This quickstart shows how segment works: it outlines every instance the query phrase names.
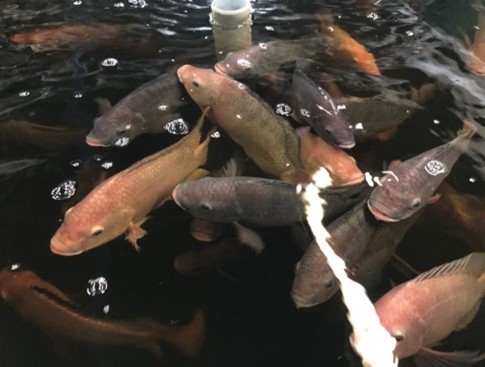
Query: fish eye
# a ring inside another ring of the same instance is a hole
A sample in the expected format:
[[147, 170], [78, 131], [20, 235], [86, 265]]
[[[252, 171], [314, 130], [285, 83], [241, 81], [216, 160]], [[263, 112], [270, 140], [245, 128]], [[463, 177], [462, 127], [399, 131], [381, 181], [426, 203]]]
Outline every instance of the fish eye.
[[103, 233], [104, 231], [105, 230], [101, 227], [95, 227], [92, 229], [91, 236], [93, 236], [94, 237], [99, 235]]
[[392, 334], [392, 336], [398, 343], [404, 340], [404, 335], [403, 335], [399, 333], [395, 334]]
[[126, 131], [126, 129], [122, 128], [116, 130], [116, 135], [120, 136], [121, 135], [125, 133]]
[[207, 203], [201, 203], [199, 206], [201, 210], [206, 211], [210, 211], [212, 209], [210, 205]]
[[195, 87], [199, 87], [201, 85], [196, 81], [192, 81], [193, 86]]
[[332, 134], [331, 130], [327, 128], [324, 129], [324, 134], [328, 136], [331, 136]]
[[421, 204], [421, 200], [419, 199], [414, 199], [411, 204], [410, 208], [413, 209], [414, 209], [420, 206]]
[[326, 289], [329, 289], [333, 287], [334, 283], [333, 279], [329, 279], [325, 280], [323, 284]]

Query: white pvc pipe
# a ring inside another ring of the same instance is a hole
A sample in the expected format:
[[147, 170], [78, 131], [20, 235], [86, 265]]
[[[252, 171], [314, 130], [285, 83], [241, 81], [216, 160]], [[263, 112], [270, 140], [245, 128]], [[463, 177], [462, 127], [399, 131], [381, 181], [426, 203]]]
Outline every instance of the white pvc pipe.
[[229, 52], [246, 48], [252, 46], [251, 27], [252, 23], [251, 16], [252, 9], [249, 0], [213, 0], [211, 7], [210, 22], [212, 26], [217, 59], [220, 60]]

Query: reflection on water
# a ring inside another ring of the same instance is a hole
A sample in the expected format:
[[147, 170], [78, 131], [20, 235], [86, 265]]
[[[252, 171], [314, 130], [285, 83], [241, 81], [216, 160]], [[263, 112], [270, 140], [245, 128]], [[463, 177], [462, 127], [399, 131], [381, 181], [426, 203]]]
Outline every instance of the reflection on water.
[[[138, 253], [121, 237], [99, 248], [74, 257], [54, 256], [48, 246], [66, 210], [106, 178], [184, 137], [201, 112], [193, 103], [181, 112], [181, 117], [163, 126], [170, 134], [146, 134], [135, 138], [119, 137], [110, 149], [86, 145], [85, 138], [99, 114], [98, 98], [104, 98], [114, 104], [145, 83], [186, 63], [209, 68], [216, 63], [209, 20], [210, 1], [141, 0], [115, 1], [86, 0], [66, 2], [5, 0], [0, 11], [0, 162], [40, 162], [0, 175], [0, 267], [22, 265], [59, 289], [89, 317], [110, 321], [146, 319], [159, 324], [183, 328], [185, 337], [197, 339], [194, 320], [201, 308], [205, 322], [204, 343], [199, 353], [188, 356], [177, 342], [160, 342], [161, 360], [141, 348], [66, 342], [26, 323], [4, 303], [0, 303], [0, 323], [6, 332], [0, 333], [0, 364], [7, 366], [224, 366], [359, 366], [347, 343], [349, 331], [339, 295], [317, 307], [297, 310], [290, 297], [295, 265], [303, 254], [288, 227], [259, 230], [267, 246], [259, 257], [241, 257], [209, 274], [191, 277], [178, 274], [174, 268], [174, 258], [200, 244], [189, 235], [191, 216], [170, 201], [151, 213], [143, 227], [149, 234], [138, 241], [142, 250]], [[404, 160], [453, 139], [465, 119], [476, 121], [479, 128], [467, 152], [458, 160], [446, 181], [451, 188], [441, 188], [442, 204], [427, 210], [401, 242], [397, 252], [419, 272], [474, 251], [484, 251], [483, 230], [479, 223], [484, 214], [485, 182], [485, 100], [484, 95], [485, 79], [469, 72], [467, 36], [473, 43], [479, 12], [468, 2], [444, 1], [330, 1], [254, 0], [253, 42], [263, 48], [272, 41], [314, 38], [321, 25], [315, 14], [323, 10], [333, 15], [335, 23], [371, 51], [382, 75], [370, 75], [332, 62], [315, 65], [308, 73], [334, 97], [338, 109], [350, 116], [373, 119], [377, 132], [367, 128], [364, 121], [352, 121], [358, 145], [350, 151], [372, 184], [376, 172], [387, 168], [391, 160]], [[279, 115], [295, 119], [289, 84], [291, 74], [280, 73], [242, 80], [273, 106]], [[470, 327], [452, 336], [444, 347], [450, 350], [485, 350], [484, 307]], [[233, 146], [223, 131], [216, 130], [209, 154], [209, 169], [218, 168], [232, 155]], [[389, 274], [399, 282], [405, 279], [392, 269], [372, 297], [378, 297], [389, 285]], [[253, 166], [247, 171], [259, 173]]]

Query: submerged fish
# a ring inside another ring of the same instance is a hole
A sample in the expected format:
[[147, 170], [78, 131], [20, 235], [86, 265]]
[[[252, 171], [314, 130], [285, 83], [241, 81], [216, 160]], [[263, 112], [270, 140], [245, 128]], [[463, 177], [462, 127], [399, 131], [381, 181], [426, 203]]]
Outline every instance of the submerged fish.
[[14, 159], [50, 156], [67, 153], [81, 144], [84, 131], [80, 129], [65, 127], [47, 126], [27, 121], [13, 120], [0, 122], [0, 159]]
[[43, 163], [47, 161], [44, 159], [22, 159], [24, 160], [19, 160], [11, 161], [0, 163], [0, 175], [5, 175], [14, 173]]
[[373, 191], [368, 202], [368, 207], [377, 219], [385, 221], [398, 221], [408, 217], [427, 204], [435, 201], [439, 198], [439, 194], [433, 196], [433, 194], [442, 181], [447, 177], [458, 158], [467, 150], [472, 137], [477, 130], [476, 126], [469, 121], [465, 121], [462, 129], [454, 140], [420, 154], [406, 161], [398, 163], [396, 168], [391, 168], [393, 173], [385, 175], [381, 180], [382, 186], [377, 186]]
[[179, 110], [185, 103], [182, 97], [181, 87], [175, 72], [168, 72], [136, 89], [121, 100], [107, 112], [94, 120], [94, 127], [86, 137], [87, 144], [94, 146], [124, 146], [142, 133], [161, 133], [165, 131], [168, 123], [180, 118]]
[[[465, 328], [474, 318], [479, 308], [481, 300], [485, 293], [485, 253], [473, 253], [465, 257], [436, 267], [392, 289], [375, 303], [376, 311], [382, 324], [397, 341], [394, 353], [397, 358], [403, 358], [417, 354], [421, 360], [425, 358], [431, 362], [435, 358], [435, 364], [431, 363], [425, 364], [429, 366], [433, 365], [448, 366], [469, 366], [473, 363], [485, 359], [485, 353], [480, 356], [474, 353], [466, 352], [458, 352], [450, 353], [433, 351], [427, 348], [437, 343], [446, 337], [453, 331]], [[425, 365], [418, 362], [418, 366]]]
[[189, 324], [178, 327], [170, 327], [149, 319], [138, 319], [134, 321], [128, 321], [112, 320], [87, 316], [81, 312], [80, 306], [75, 303], [56, 287], [40, 278], [34, 273], [30, 271], [12, 271], [5, 269], [0, 272], [0, 297], [25, 319], [47, 333], [77, 342], [111, 346], [130, 346], [146, 350], [157, 358], [161, 357], [159, 342], [164, 342], [176, 348], [186, 356], [195, 356], [201, 348], [204, 338], [205, 321], [202, 311], [198, 310]]
[[349, 123], [338, 109], [331, 97], [323, 88], [319, 86], [300, 70], [294, 70], [292, 82], [294, 95], [296, 102], [296, 109], [301, 119], [311, 126], [321, 138], [332, 144], [342, 148], [352, 148], [355, 144], [354, 136]]
[[213, 68], [219, 73], [224, 74], [236, 79], [258, 76], [275, 72], [284, 64], [293, 63], [299, 60], [307, 58], [312, 59], [320, 59], [328, 54], [327, 48], [320, 37], [312, 37], [299, 40], [279, 41], [273, 41], [265, 43], [261, 43], [242, 50], [228, 53], [223, 60], [219, 61]]
[[[296, 190], [296, 185], [277, 180], [242, 176], [240, 177], [204, 178], [196, 181], [180, 183], [173, 191], [172, 196], [177, 205], [197, 217], [220, 223], [232, 223], [236, 222], [244, 225], [256, 227], [271, 227], [291, 225], [305, 220], [304, 204]], [[369, 191], [366, 184], [352, 186], [347, 189], [321, 190], [320, 195], [328, 204], [325, 213], [324, 223], [327, 223], [345, 212], [358, 202], [368, 197]]]
[[267, 173], [278, 178], [292, 182], [303, 182], [308, 180], [307, 175], [303, 172], [299, 158], [299, 145], [298, 138], [289, 123], [283, 118], [275, 114], [272, 108], [263, 101], [245, 85], [225, 76], [208, 69], [202, 69], [189, 65], [184, 65], [177, 70], [178, 77], [184, 85], [192, 99], [202, 108], [211, 107], [208, 113], [208, 117], [221, 128], [237, 143], [241, 146], [247, 155], [260, 168]]
[[190, 134], [171, 146], [149, 156], [103, 182], [80, 202], [68, 210], [60, 227], [51, 239], [51, 251], [56, 254], [66, 256], [79, 254], [90, 249], [100, 246], [126, 232], [126, 238], [138, 249], [137, 240], [147, 234], [140, 226], [148, 213], [168, 200], [173, 189], [178, 183], [191, 178], [200, 177], [208, 173], [204, 170], [198, 169], [207, 161], [207, 153], [210, 136], [200, 143], [201, 131], [205, 114], [203, 114]]
[[188, 276], [195, 276], [210, 273], [224, 266], [232, 263], [240, 259], [243, 259], [255, 254], [246, 244], [242, 244], [234, 237], [226, 237], [214, 243], [206, 244], [200, 246], [194, 247], [187, 251], [177, 256], [174, 261], [174, 267], [178, 273]]
[[[328, 264], [325, 256], [314, 240], [306, 250], [303, 256], [296, 266], [296, 271], [291, 293], [291, 296], [297, 308], [311, 307], [326, 301], [334, 295], [339, 289], [339, 284], [331, 269]], [[339, 218], [328, 225], [327, 229], [331, 237], [329, 243], [338, 256], [342, 258], [346, 264], [352, 264], [359, 258], [364, 251], [373, 233], [374, 233], [378, 223], [367, 210], [364, 199], [352, 209]], [[332, 208], [329, 204], [327, 208]]]
[[352, 66], [371, 75], [380, 76], [380, 71], [372, 53], [368, 52], [365, 47], [354, 39], [345, 31], [336, 24], [331, 14], [325, 13], [317, 13], [316, 15], [320, 22], [320, 33], [324, 42], [330, 50], [332, 56], [331, 60], [336, 67], [340, 67], [344, 65]]
[[331, 145], [310, 132], [310, 128], [304, 127], [296, 129], [296, 133], [300, 138], [300, 159], [305, 170], [312, 176], [321, 167], [327, 169], [332, 179], [332, 186], [344, 186], [357, 184], [364, 181], [364, 175], [357, 165], [354, 158], [341, 149]]

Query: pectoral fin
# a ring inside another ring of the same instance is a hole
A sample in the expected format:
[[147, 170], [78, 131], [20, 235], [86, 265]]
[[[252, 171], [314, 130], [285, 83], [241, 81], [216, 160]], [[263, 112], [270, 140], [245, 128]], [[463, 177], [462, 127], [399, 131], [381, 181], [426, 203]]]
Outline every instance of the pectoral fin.
[[234, 226], [237, 238], [241, 243], [246, 245], [253, 249], [257, 254], [261, 254], [264, 249], [265, 245], [261, 237], [254, 231], [247, 228], [236, 222], [234, 222]]
[[485, 360], [485, 353], [480, 354], [476, 351], [441, 352], [426, 348], [421, 348], [414, 357], [415, 362], [417, 367], [471, 367], [476, 363]]
[[135, 223], [130, 223], [130, 224], [127, 229], [126, 234], [126, 238], [134, 247], [137, 252], [139, 252], [140, 248], [137, 243], [137, 240], [145, 236], [147, 233], [143, 228], [142, 230], [141, 225], [147, 220], [151, 218], [147, 216], [143, 218], [139, 221]]
[[441, 193], [440, 195], [439, 193], [434, 195], [429, 198], [427, 204], [432, 204], [436, 202], [440, 199], [441, 195]]

